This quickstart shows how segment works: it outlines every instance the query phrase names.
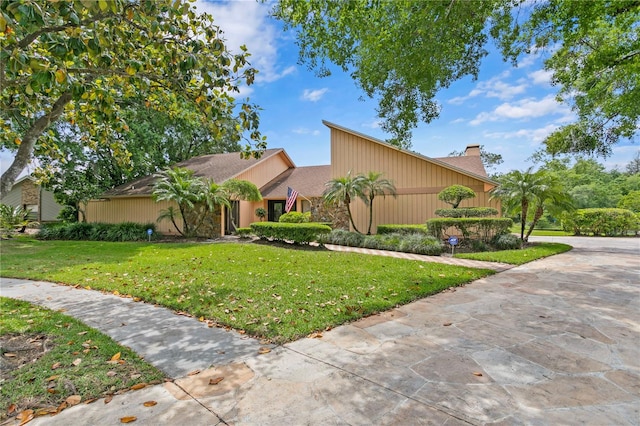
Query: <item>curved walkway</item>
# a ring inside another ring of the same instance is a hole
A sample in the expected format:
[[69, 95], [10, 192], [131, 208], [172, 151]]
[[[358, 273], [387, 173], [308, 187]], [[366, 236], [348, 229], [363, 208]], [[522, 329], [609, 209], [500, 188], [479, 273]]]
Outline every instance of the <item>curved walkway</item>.
[[[161, 368], [177, 376], [190, 369], [202, 369], [199, 375], [180, 377], [172, 382], [113, 397], [112, 402], [73, 406], [54, 417], [35, 419], [31, 424], [120, 424], [119, 417], [135, 415], [139, 424], [180, 424], [189, 425], [236, 424], [353, 424], [538, 424], [639, 425], [640, 415], [640, 239], [553, 239], [575, 245], [575, 250], [520, 266], [469, 284], [323, 333], [320, 338], [304, 338], [258, 355], [259, 343], [233, 332], [209, 328], [192, 318], [177, 316], [165, 310], [100, 293], [43, 283], [2, 279], [2, 295], [19, 298], [56, 308], [66, 307], [68, 314], [93, 316], [84, 321], [125, 342]], [[202, 348], [208, 356], [189, 364], [179, 358], [186, 348]], [[210, 378], [224, 377], [218, 385], [209, 385]], [[144, 407], [143, 401], [157, 400], [155, 407]], [[144, 322], [150, 330], [141, 331]]]

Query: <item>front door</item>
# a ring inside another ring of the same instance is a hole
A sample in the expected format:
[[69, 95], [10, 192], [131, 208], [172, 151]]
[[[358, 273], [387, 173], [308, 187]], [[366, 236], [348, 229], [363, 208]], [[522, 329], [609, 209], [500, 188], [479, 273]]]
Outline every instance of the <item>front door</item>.
[[285, 213], [285, 206], [286, 200], [268, 200], [268, 215], [267, 220], [273, 222], [278, 222], [281, 215]]

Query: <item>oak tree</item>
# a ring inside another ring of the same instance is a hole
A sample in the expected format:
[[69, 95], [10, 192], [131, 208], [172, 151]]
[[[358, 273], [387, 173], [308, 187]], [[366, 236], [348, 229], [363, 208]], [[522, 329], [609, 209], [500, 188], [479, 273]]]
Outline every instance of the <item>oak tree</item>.
[[[2, 147], [15, 152], [15, 159], [0, 179], [0, 194], [9, 191], [18, 175], [30, 161], [36, 146], [45, 151], [55, 143], [52, 125], [60, 119], [85, 130], [81, 142], [86, 149], [92, 150], [101, 144], [110, 143], [115, 157], [126, 162], [127, 151], [111, 138], [114, 132], [126, 132], [129, 128], [122, 111], [127, 99], [142, 98], [147, 108], [171, 114], [180, 110], [181, 103], [187, 102], [193, 105], [203, 126], [207, 126], [214, 135], [231, 131], [228, 136], [237, 140], [245, 139], [244, 155], [258, 155], [265, 146], [265, 140], [258, 130], [258, 108], [247, 100], [237, 103], [232, 95], [238, 92], [240, 84], [252, 84], [256, 71], [248, 62], [249, 54], [243, 46], [238, 54], [230, 54], [225, 47], [222, 31], [209, 15], [196, 13], [190, 1], [172, 0], [78, 0], [72, 1], [4, 0], [0, 5], [0, 138]], [[238, 124], [231, 129], [226, 125], [232, 117]]]

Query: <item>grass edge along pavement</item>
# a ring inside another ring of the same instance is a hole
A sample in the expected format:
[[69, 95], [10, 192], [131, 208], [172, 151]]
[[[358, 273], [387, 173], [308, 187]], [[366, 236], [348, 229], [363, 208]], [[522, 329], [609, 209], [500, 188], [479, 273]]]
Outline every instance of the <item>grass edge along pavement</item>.
[[164, 374], [141, 359], [135, 352], [118, 344], [109, 337], [64, 314], [22, 301], [0, 297], [0, 340], [2, 344], [2, 379], [0, 383], [0, 422], [15, 416], [24, 424], [30, 418], [57, 413], [70, 406], [82, 403], [89, 403], [97, 399], [162, 382]]
[[121, 243], [63, 241], [41, 241], [33, 239], [18, 239], [1, 244], [2, 261], [0, 276], [51, 281], [102, 291], [160, 305], [216, 325], [232, 328], [249, 335], [280, 343], [289, 341], [407, 303], [452, 287], [461, 285], [494, 273], [489, 270], [351, 253], [343, 253], [310, 247], [287, 248], [255, 243], [175, 244]]
[[497, 262], [515, 265], [521, 265], [539, 259], [566, 252], [574, 248], [569, 245], [561, 243], [533, 243], [522, 249], [512, 250], [493, 251], [470, 253], [460, 253], [453, 256], [457, 258], [493, 262]]

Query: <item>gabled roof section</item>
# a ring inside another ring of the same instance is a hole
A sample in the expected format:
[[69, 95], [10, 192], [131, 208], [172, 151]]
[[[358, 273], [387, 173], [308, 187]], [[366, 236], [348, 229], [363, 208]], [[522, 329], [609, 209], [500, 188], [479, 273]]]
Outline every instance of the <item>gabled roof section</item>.
[[[172, 168], [178, 167], [193, 170], [195, 176], [210, 179], [219, 184], [233, 178], [271, 157], [277, 155], [282, 155], [290, 165], [290, 167], [295, 167], [293, 162], [282, 148], [274, 148], [265, 150], [259, 159], [252, 158], [248, 159], [241, 158], [240, 152], [206, 155], [192, 158], [188, 160], [175, 164]], [[120, 197], [149, 196], [152, 192], [152, 187], [157, 178], [152, 174], [121, 185], [106, 192], [102, 195], [103, 198]]]
[[330, 128], [342, 131], [362, 138], [374, 143], [382, 145], [390, 149], [395, 150], [431, 163], [445, 168], [474, 178], [486, 183], [493, 185], [498, 185], [498, 183], [488, 178], [486, 172], [479, 156], [446, 157], [436, 158], [431, 158], [415, 152], [402, 149], [381, 140], [324, 120], [323, 124]]
[[321, 197], [325, 188], [325, 183], [330, 180], [330, 165], [323, 165], [321, 166], [310, 166], [291, 168], [284, 172], [260, 189], [263, 198], [268, 199], [283, 199], [287, 197], [288, 186], [295, 190], [305, 197]]

